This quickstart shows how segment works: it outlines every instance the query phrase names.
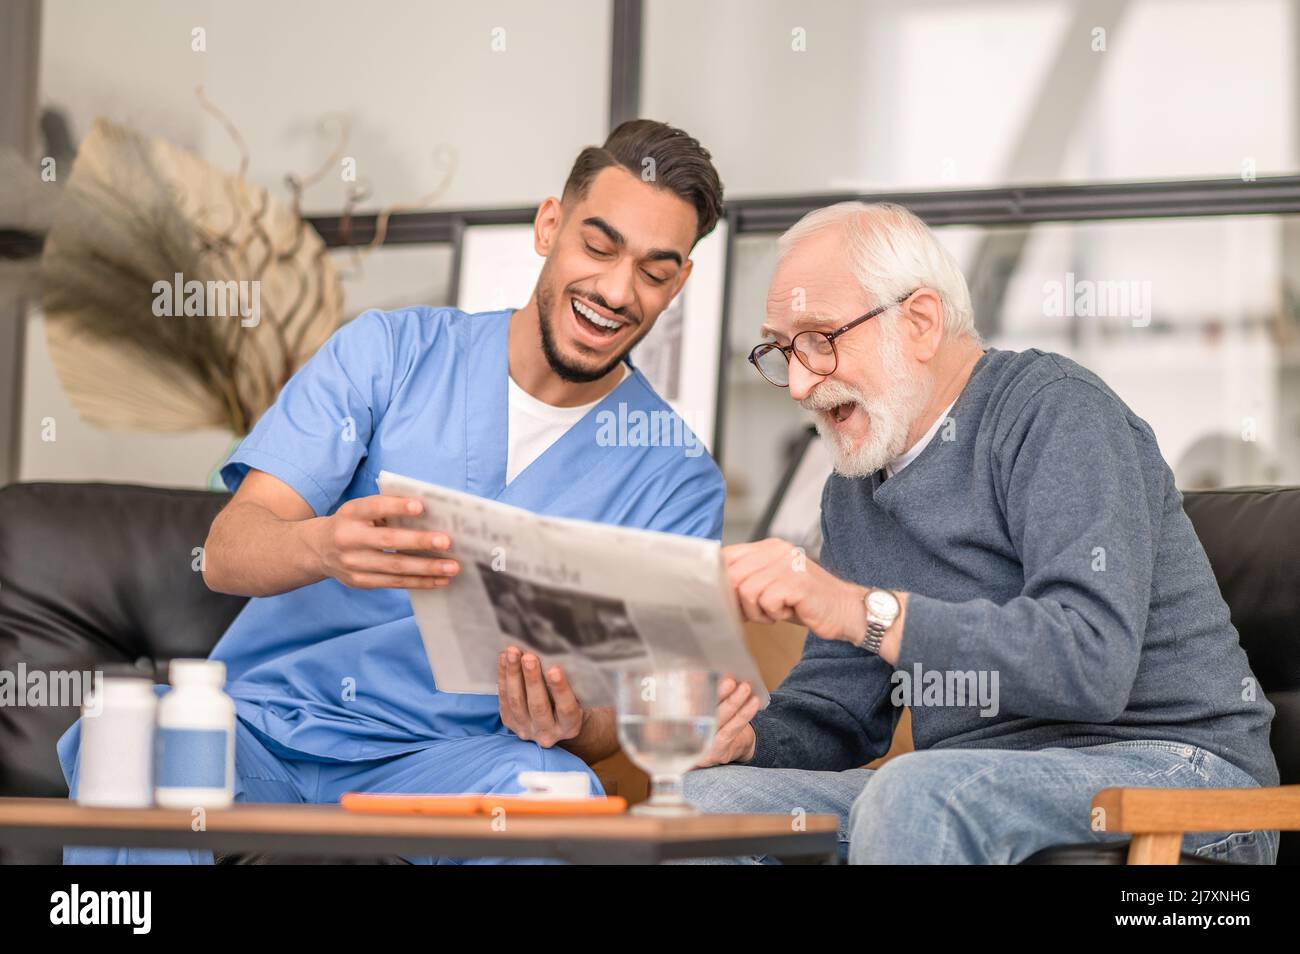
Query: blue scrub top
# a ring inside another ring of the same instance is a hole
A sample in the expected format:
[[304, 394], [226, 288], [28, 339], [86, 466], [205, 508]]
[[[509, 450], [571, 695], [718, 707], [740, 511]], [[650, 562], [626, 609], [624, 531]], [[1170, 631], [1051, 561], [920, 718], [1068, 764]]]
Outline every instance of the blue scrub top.
[[[328, 515], [349, 499], [377, 494], [377, 474], [386, 470], [544, 513], [717, 539], [721, 533], [724, 484], [715, 462], [692, 437], [677, 446], [646, 438], [647, 429], [624, 428], [622, 440], [609, 441], [611, 414], [636, 422], [638, 410], [660, 425], [672, 412], [637, 369], [507, 486], [507, 334], [511, 311], [470, 315], [455, 309], [420, 306], [389, 312], [367, 311], [337, 331], [295, 375], [220, 471], [233, 492], [251, 467], [274, 475], [298, 492], [318, 516]], [[507, 733], [499, 718], [497, 696], [440, 692], [436, 687], [405, 589], [353, 589], [330, 578], [286, 593], [251, 599], [210, 655], [228, 666], [228, 690], [242, 719], [273, 748], [323, 760], [356, 761], [407, 753], [450, 738]]]

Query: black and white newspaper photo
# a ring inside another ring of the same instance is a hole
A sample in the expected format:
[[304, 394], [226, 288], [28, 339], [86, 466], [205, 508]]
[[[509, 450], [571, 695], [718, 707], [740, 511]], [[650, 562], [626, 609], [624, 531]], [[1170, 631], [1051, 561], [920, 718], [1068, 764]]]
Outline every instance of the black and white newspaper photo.
[[562, 665], [585, 706], [610, 705], [613, 701], [608, 675], [622, 670], [707, 669], [750, 682], [767, 702], [760, 674], [744, 643], [740, 623], [717, 542], [690, 537], [534, 514], [526, 510], [384, 471], [377, 480], [383, 493], [422, 501], [423, 514], [389, 520], [395, 525], [448, 534], [461, 569], [457, 586], [438, 590], [410, 590], [410, 598], [437, 685], [444, 692], [497, 694], [497, 655], [511, 645], [538, 653], [545, 665]]

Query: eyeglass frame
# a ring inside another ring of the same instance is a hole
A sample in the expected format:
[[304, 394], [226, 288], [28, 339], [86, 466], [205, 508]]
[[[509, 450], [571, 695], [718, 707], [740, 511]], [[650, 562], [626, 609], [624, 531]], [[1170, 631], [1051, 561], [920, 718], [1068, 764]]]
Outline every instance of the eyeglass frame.
[[[838, 369], [838, 352], [834, 344], [835, 339], [865, 322], [882, 314], [892, 308], [901, 304], [921, 290], [923, 286], [919, 286], [894, 301], [878, 307], [854, 319], [831, 332], [824, 332], [813, 329], [802, 330], [792, 337], [789, 345], [782, 346], [774, 342], [762, 342], [754, 347], [748, 356], [748, 360], [768, 383], [778, 387], [789, 387], [789, 379], [784, 385], [773, 382], [763, 371], [758, 362], [760, 349], [764, 349], [764, 355], [773, 349], [781, 351], [786, 359], [787, 369], [793, 353], [809, 373], [822, 377], [828, 376]], [[830, 371], [818, 372], [808, 366], [795, 350], [795, 343], [799, 337], [806, 334], [819, 335], [828, 341], [835, 362]]]

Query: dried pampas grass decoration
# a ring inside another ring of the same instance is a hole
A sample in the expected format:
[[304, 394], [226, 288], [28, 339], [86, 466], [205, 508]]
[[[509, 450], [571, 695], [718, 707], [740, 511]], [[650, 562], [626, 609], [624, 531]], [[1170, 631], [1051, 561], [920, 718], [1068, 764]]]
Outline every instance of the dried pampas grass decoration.
[[[292, 207], [245, 181], [246, 157], [237, 176], [225, 173], [183, 149], [100, 119], [82, 144], [47, 237], [39, 269], [50, 356], [75, 407], [84, 418], [100, 427], [170, 431], [214, 427], [245, 435], [287, 380], [343, 322], [343, 294], [338, 275], [321, 239], [301, 216], [296, 187]], [[245, 291], [243, 312], [225, 295], [232, 290]], [[177, 285], [199, 295], [175, 296]]]

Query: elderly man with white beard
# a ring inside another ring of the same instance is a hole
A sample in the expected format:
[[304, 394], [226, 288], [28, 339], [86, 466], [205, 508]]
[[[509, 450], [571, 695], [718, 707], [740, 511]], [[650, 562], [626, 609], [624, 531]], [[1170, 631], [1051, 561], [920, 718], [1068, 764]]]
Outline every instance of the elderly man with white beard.
[[[810, 213], [783, 237], [760, 343], [750, 357], [759, 373], [811, 412], [836, 461], [822, 497], [822, 566], [778, 539], [727, 547], [725, 554], [740, 606], [750, 622], [792, 621], [809, 629], [802, 657], [762, 712], [726, 679], [718, 735], [702, 767], [686, 776], [686, 796], [707, 811], [839, 814], [841, 855], [856, 863], [1016, 863], [1053, 844], [1124, 839], [1096, 824], [1089, 803], [1106, 786], [1249, 787], [1279, 783], [1268, 739], [1274, 708], [1259, 690], [1206, 558], [1151, 430], [1096, 376], [1060, 354], [984, 348], [975, 329], [968, 290], [958, 266], [926, 226], [900, 206], [845, 203]], [[1182, 850], [1233, 862], [1274, 863], [1278, 831], [1188, 833]], [[861, 767], [888, 751], [903, 704], [911, 706], [914, 749], [872, 770]]]

